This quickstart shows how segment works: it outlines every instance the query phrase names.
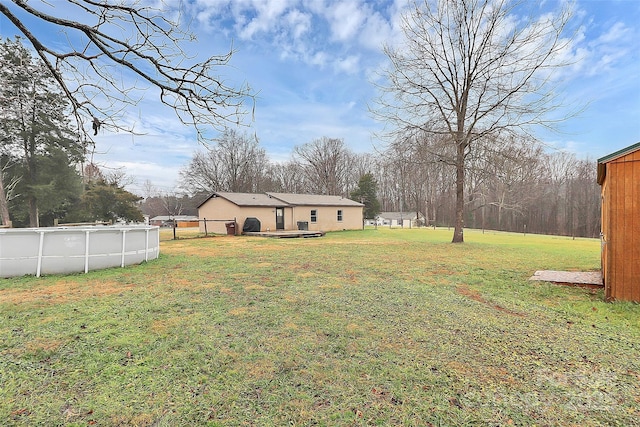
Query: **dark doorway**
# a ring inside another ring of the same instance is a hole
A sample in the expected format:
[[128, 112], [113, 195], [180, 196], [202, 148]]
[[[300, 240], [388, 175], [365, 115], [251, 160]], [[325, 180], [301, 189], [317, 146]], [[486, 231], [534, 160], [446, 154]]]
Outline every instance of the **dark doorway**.
[[283, 225], [285, 224], [284, 219], [284, 208], [276, 208], [276, 230], [284, 230], [285, 226]]

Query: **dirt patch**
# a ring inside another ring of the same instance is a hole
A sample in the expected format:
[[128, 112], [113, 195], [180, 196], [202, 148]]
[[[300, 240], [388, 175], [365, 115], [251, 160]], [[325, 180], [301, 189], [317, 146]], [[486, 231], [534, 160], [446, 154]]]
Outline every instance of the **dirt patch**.
[[478, 291], [471, 289], [465, 285], [457, 285], [456, 289], [458, 293], [467, 297], [473, 300], [481, 303], [501, 312], [515, 316], [520, 317], [525, 317], [525, 315], [500, 306], [485, 299]]
[[85, 282], [75, 282], [62, 280], [50, 285], [25, 289], [11, 289], [5, 290], [0, 293], [0, 303], [15, 304], [28, 304], [33, 303], [46, 305], [61, 304], [86, 299], [86, 298], [107, 296], [120, 293], [134, 288], [135, 284], [125, 284], [113, 281], [109, 282], [97, 282], [93, 284]]
[[246, 286], [243, 288], [247, 291], [259, 291], [268, 290], [269, 288], [265, 286], [259, 285], [248, 285], [250, 286]]
[[65, 342], [61, 340], [36, 339], [25, 343], [25, 350], [30, 353], [36, 353], [41, 351], [48, 352], [53, 352], [59, 349]]
[[243, 316], [250, 312], [248, 307], [238, 307], [228, 311], [228, 314], [234, 316]]

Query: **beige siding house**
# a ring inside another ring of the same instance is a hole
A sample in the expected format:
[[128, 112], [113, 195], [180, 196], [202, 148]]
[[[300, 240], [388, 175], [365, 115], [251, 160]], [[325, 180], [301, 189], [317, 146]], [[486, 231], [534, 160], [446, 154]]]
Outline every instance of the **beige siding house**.
[[[254, 217], [260, 220], [261, 231], [297, 230], [303, 227], [311, 231], [331, 231], [357, 229], [363, 229], [363, 204], [337, 196], [278, 193], [272, 193], [260, 194], [215, 192], [198, 207], [199, 218], [207, 220], [207, 232], [222, 233], [226, 232], [225, 222], [236, 220], [237, 226], [237, 234], [241, 232], [245, 220], [249, 217]], [[199, 227], [204, 231], [204, 220]]]

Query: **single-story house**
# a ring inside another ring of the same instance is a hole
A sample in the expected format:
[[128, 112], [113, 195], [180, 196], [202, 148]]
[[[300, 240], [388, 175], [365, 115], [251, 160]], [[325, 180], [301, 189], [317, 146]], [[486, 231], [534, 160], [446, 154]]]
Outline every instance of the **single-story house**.
[[260, 231], [297, 230], [306, 228], [311, 231], [332, 231], [363, 228], [363, 204], [338, 196], [300, 194], [278, 193], [271, 192], [263, 194], [219, 192], [215, 192], [197, 207], [201, 223], [200, 227], [203, 232], [206, 220], [207, 232], [220, 233], [226, 233], [226, 222], [236, 221], [236, 233], [241, 233], [246, 218], [257, 218], [260, 222]]
[[390, 227], [398, 226], [410, 228], [424, 225], [425, 218], [421, 213], [411, 212], [381, 212], [376, 216], [375, 223], [379, 226], [392, 226]]
[[173, 216], [163, 215], [153, 217], [149, 221], [149, 225], [164, 227], [173, 227], [174, 220], [177, 227], [199, 227], [199, 219], [197, 216], [185, 215], [175, 215]]
[[640, 302], [640, 142], [598, 159], [597, 167], [597, 181], [601, 188], [602, 207], [601, 212], [601, 254], [602, 272], [605, 288], [605, 296], [607, 300], [620, 300]]

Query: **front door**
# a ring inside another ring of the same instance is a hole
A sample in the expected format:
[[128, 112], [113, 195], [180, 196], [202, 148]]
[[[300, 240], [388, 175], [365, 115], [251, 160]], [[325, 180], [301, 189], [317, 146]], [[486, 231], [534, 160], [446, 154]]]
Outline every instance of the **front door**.
[[281, 208], [276, 208], [276, 230], [284, 230], [284, 208], [280, 207]]

